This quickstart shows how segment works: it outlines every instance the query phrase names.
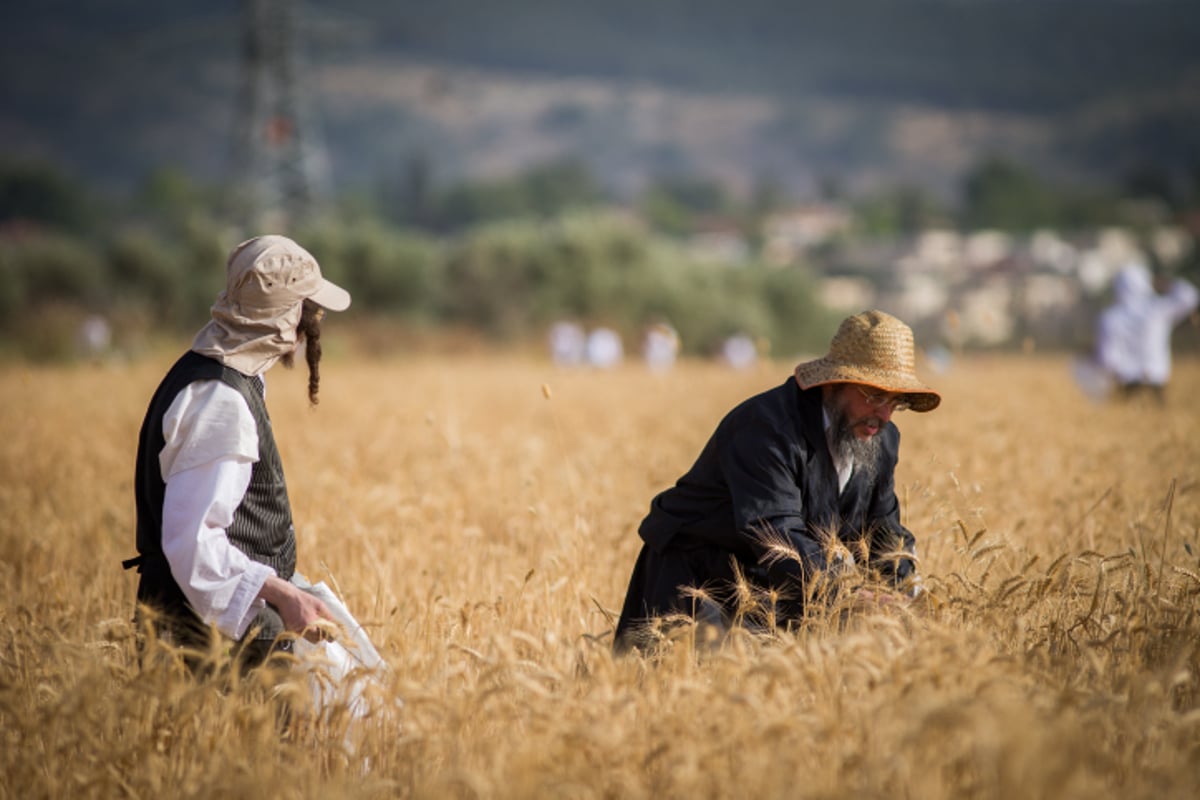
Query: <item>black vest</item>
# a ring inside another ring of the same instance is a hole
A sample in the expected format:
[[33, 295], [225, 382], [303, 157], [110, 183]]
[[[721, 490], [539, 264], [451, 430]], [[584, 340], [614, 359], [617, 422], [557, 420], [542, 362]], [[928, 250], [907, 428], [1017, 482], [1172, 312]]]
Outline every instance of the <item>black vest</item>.
[[[159, 463], [159, 455], [165, 444], [162, 429], [164, 415], [180, 391], [197, 380], [221, 380], [243, 395], [255, 419], [258, 436], [259, 460], [253, 465], [250, 483], [226, 533], [231, 543], [250, 558], [272, 567], [281, 579], [288, 580], [295, 571], [296, 547], [292, 516], [281, 462], [263, 397], [249, 378], [211, 358], [189, 351], [173, 365], [152, 397], [139, 436], [135, 476], [138, 557], [125, 565], [137, 565], [141, 576], [138, 589], [138, 601], [151, 606], [168, 617], [160, 629], [170, 632], [184, 643], [199, 643], [195, 636], [208, 630], [189, 607], [186, 598], [174, 579], [162, 551], [162, 523], [165, 486]], [[256, 637], [273, 639], [283, 628], [277, 613], [268, 607], [250, 626]]]

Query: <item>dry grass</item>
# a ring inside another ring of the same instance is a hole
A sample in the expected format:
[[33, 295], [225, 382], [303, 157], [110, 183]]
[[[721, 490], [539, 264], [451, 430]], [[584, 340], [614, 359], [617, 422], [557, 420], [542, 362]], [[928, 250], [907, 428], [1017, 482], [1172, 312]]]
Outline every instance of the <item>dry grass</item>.
[[899, 485], [908, 524], [918, 535], [930, 598], [918, 608], [869, 613], [766, 641], [739, 635], [712, 652], [680, 640], [653, 661], [609, 656], [610, 632], [638, 546], [634, 530], [651, 497], [688, 466], [719, 417], [738, 400], [783, 380], [792, 365], [779, 363], [745, 375], [694, 363], [659, 377], [633, 366], [613, 374], [566, 374], [518, 357], [378, 362], [329, 359], [319, 410], [305, 408], [302, 373], [272, 372], [269, 399], [289, 478], [301, 541], [300, 568], [312, 579], [333, 579], [393, 667], [383, 691], [405, 701], [402, 715], [364, 724], [359, 749], [370, 770], [340, 750], [341, 720], [295, 727], [282, 739], [265, 689], [252, 683], [228, 689], [185, 679], [165, 661], [138, 668], [129, 621], [135, 580], [118, 562], [133, 553], [132, 460], [144, 403], [174, 353], [136, 364], [37, 370], [6, 367], [0, 384], [0, 797], [579, 797], [1180, 798], [1200, 795], [1200, 469], [1200, 363], [1179, 363], [1169, 409], [1092, 406], [1077, 393], [1061, 359], [965, 359], [937, 382], [946, 400], [933, 415], [905, 415]]

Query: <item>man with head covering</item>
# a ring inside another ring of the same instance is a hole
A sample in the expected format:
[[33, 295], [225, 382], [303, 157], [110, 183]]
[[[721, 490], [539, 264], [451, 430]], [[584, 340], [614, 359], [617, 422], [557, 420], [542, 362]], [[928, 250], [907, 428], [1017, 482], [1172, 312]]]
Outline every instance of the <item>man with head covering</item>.
[[1140, 262], [1133, 262], [1118, 272], [1113, 283], [1114, 302], [1102, 312], [1097, 323], [1097, 361], [1116, 383], [1118, 396], [1126, 399], [1142, 392], [1150, 393], [1160, 404], [1165, 402], [1165, 391], [1171, 372], [1171, 337], [1174, 327], [1195, 310], [1199, 299], [1197, 289], [1189, 282], [1180, 278], [1172, 280], [1160, 275], [1157, 287], [1148, 268]]
[[799, 618], [818, 577], [856, 564], [901, 592], [918, 592], [914, 535], [901, 524], [893, 477], [898, 458], [899, 432], [890, 417], [899, 410], [932, 411], [941, 397], [916, 377], [913, 336], [907, 324], [876, 309], [843, 320], [825, 357], [800, 364], [782, 385], [744, 401], [724, 417], [689, 471], [654, 499], [638, 530], [644, 544], [634, 568], [614, 640], [618, 652], [651, 642], [657, 618], [685, 615], [723, 629], [734, 623], [786, 626]]
[[296, 539], [284, 475], [265, 402], [264, 373], [279, 360], [289, 367], [302, 344], [309, 372], [308, 397], [315, 406], [319, 389], [320, 324], [326, 310], [342, 311], [351, 304], [348, 292], [323, 278], [316, 259], [293, 240], [269, 234], [239, 244], [227, 259], [227, 285], [212, 307], [210, 322], [196, 335], [191, 348], [171, 368], [152, 397], [139, 436], [135, 476], [138, 556], [125, 562], [126, 569], [137, 565], [140, 577], [136, 601], [153, 612], [151, 621], [161, 637], [188, 649], [208, 650], [212, 627], [237, 645], [236, 654], [244, 669], [259, 665], [274, 648], [288, 649], [290, 640], [278, 638], [285, 630], [318, 639], [321, 620], [333, 619], [327, 604], [290, 582], [296, 567]]

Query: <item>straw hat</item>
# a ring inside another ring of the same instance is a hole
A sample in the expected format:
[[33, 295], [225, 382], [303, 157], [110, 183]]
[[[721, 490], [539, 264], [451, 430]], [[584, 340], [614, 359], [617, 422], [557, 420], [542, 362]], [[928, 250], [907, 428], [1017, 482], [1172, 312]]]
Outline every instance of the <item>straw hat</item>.
[[931, 411], [940, 404], [940, 396], [916, 377], [913, 333], [908, 326], [893, 316], [878, 310], [868, 310], [845, 319], [831, 341], [829, 353], [821, 358], [799, 364], [795, 371], [795, 378], [802, 389], [833, 383], [856, 383], [891, 393], [904, 395], [914, 411], [923, 412]]

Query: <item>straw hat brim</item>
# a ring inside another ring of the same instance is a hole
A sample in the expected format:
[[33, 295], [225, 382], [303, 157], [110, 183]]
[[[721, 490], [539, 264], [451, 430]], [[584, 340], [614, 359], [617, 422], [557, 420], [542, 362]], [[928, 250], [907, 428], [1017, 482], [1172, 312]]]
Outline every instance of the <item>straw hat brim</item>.
[[796, 379], [802, 390], [833, 383], [853, 383], [871, 387], [889, 393], [903, 395], [914, 411], [923, 413], [934, 410], [940, 403], [940, 395], [911, 375], [900, 371], [876, 369], [868, 367], [842, 364], [825, 357], [797, 365], [795, 372]]

